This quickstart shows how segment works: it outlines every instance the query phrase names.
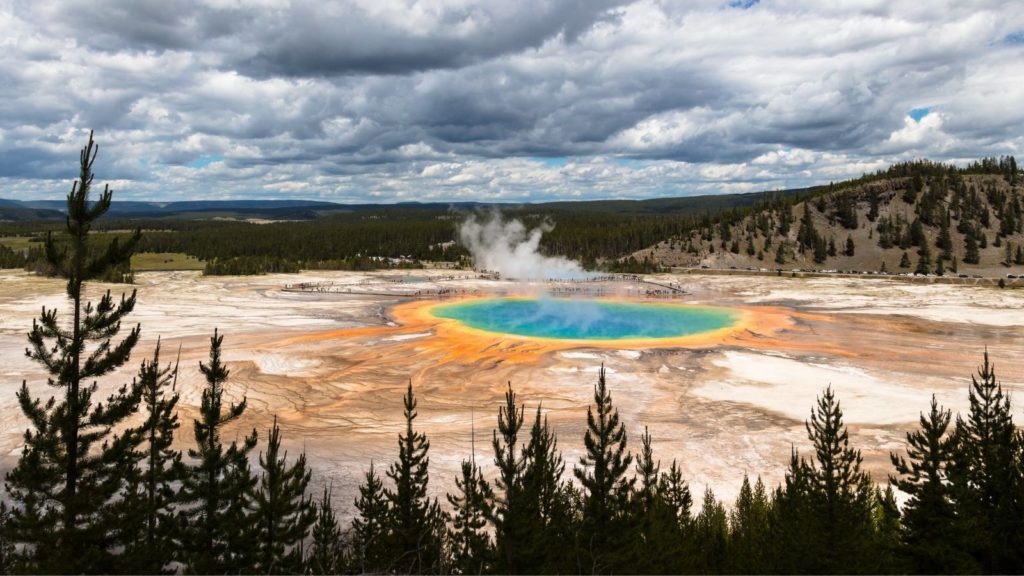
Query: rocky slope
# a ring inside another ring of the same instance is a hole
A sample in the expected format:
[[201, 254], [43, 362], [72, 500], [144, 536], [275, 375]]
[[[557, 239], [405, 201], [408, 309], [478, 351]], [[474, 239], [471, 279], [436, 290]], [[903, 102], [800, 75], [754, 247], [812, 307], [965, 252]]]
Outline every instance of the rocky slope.
[[634, 254], [637, 261], [647, 258], [664, 267], [688, 267], [862, 271], [900, 273], [933, 273], [996, 276], [1024, 274], [1024, 180], [1013, 159], [987, 160], [964, 169], [924, 162], [896, 165], [884, 174], [832, 185], [798, 199], [769, 198], [755, 209], [708, 222], [684, 236], [671, 238]]

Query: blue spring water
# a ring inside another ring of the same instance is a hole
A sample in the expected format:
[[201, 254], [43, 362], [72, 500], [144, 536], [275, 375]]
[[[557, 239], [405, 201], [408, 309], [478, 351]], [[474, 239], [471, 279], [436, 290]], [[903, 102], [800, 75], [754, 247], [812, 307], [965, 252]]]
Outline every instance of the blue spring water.
[[718, 308], [654, 303], [620, 302], [601, 300], [553, 298], [492, 298], [442, 305], [434, 308], [432, 313], [436, 317], [455, 320], [471, 328], [492, 332], [543, 338], [585, 340], [612, 340], [642, 338], [668, 338], [692, 335], [731, 326], [739, 317], [734, 311]]

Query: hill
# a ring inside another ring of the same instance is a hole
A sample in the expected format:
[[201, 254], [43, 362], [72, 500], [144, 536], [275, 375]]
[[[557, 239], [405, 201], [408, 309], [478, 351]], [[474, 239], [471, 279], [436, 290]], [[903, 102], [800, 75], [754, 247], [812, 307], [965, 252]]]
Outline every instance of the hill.
[[831, 185], [791, 199], [774, 198], [743, 214], [728, 214], [634, 253], [631, 257], [664, 266], [755, 269], [868, 271], [898, 273], [954, 273], [989, 276], [1024, 273], [1024, 219], [1022, 215], [1024, 180], [1013, 157], [983, 160], [964, 168], [922, 161], [899, 164], [877, 174]]

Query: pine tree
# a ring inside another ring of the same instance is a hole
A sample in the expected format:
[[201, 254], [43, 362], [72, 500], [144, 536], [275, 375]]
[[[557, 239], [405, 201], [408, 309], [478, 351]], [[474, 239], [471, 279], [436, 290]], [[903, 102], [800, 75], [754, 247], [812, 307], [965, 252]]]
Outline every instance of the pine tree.
[[927, 275], [932, 271], [932, 267], [930, 251], [926, 243], [921, 243], [919, 251], [919, 258], [915, 274]]
[[373, 461], [365, 475], [363, 484], [359, 488], [359, 497], [354, 501], [358, 515], [352, 522], [353, 541], [352, 546], [352, 567], [360, 574], [388, 571], [391, 561], [388, 555], [388, 522], [388, 500], [381, 478], [376, 474]]
[[919, 175], [915, 175], [913, 179], [912, 184], [910, 187], [904, 189], [902, 196], [902, 200], [908, 204], [913, 204], [915, 201], [918, 193], [923, 185], [923, 183], [919, 185], [918, 182], [922, 181]]
[[869, 203], [869, 211], [867, 215], [868, 221], [875, 222], [879, 215], [880, 201], [879, 194], [874, 192], [870, 194]]
[[890, 476], [890, 482], [909, 497], [903, 507], [903, 554], [916, 572], [932, 574], [974, 572], [968, 558], [957, 545], [962, 539], [955, 534], [957, 520], [948, 476], [953, 450], [953, 441], [948, 433], [952, 413], [939, 406], [933, 394], [929, 415], [920, 414], [920, 430], [907, 433], [907, 459], [892, 452], [890, 456], [898, 476]]
[[256, 480], [249, 470], [248, 455], [256, 445], [257, 435], [255, 430], [239, 444], [234, 441], [226, 448], [220, 439], [225, 427], [240, 418], [247, 406], [246, 398], [224, 409], [224, 386], [230, 373], [221, 360], [222, 336], [215, 330], [211, 343], [209, 364], [200, 363], [200, 369], [208, 384], [202, 393], [199, 419], [193, 421], [195, 446], [186, 452], [193, 463], [186, 464], [179, 496], [184, 506], [180, 513], [181, 539], [178, 549], [188, 570], [197, 573], [216, 573], [252, 571], [256, 544], [251, 507], [251, 496]]
[[494, 553], [490, 537], [486, 529], [494, 494], [488, 482], [484, 479], [480, 470], [472, 460], [463, 460], [461, 467], [461, 477], [456, 479], [457, 494], [448, 494], [447, 499], [453, 508], [452, 526], [449, 530], [448, 536], [452, 549], [454, 572], [458, 574], [481, 574], [489, 572]]
[[690, 512], [693, 502], [692, 496], [688, 485], [682, 476], [682, 472], [676, 460], [673, 461], [667, 472], [663, 472], [659, 480], [659, 492], [672, 512], [680, 526], [684, 527], [690, 523]]
[[952, 252], [953, 246], [952, 239], [950, 233], [950, 217], [948, 211], [945, 211], [941, 220], [940, 230], [936, 240], [936, 245], [941, 251], [940, 259], [949, 260], [954, 256]]
[[606, 387], [605, 370], [602, 364], [594, 395], [594, 406], [588, 408], [588, 428], [584, 438], [586, 453], [574, 469], [574, 474], [584, 489], [583, 514], [583, 549], [590, 559], [593, 571], [604, 571], [613, 566], [616, 559], [608, 548], [620, 525], [632, 482], [624, 477], [632, 462], [632, 457], [627, 451], [627, 437], [624, 425], [620, 422], [618, 412], [613, 406], [611, 396]]
[[268, 437], [267, 451], [258, 457], [262, 471], [254, 498], [255, 515], [258, 522], [258, 537], [257, 568], [260, 573], [294, 573], [301, 570], [303, 563], [301, 546], [316, 518], [316, 506], [305, 493], [312, 474], [306, 464], [305, 452], [301, 454], [290, 467], [287, 461], [287, 452], [280, 454], [280, 429], [275, 415]]
[[110, 516], [108, 507], [123, 488], [125, 466], [131, 459], [132, 435], [111, 433], [136, 412], [141, 395], [137, 386], [122, 386], [101, 403], [93, 402], [98, 388], [94, 379], [109, 374], [126, 363], [140, 336], [138, 325], [121, 341], [115, 342], [123, 320], [134, 310], [136, 292], [115, 302], [109, 291], [95, 304], [83, 301], [83, 284], [127, 263], [140, 237], [138, 230], [123, 244], [114, 239], [104, 251], [90, 251], [88, 235], [96, 220], [110, 209], [112, 194], [108, 186], [95, 203], [89, 200], [97, 151], [92, 132], [80, 156], [80, 176], [67, 197], [69, 247], [59, 251], [50, 233], [46, 236], [45, 255], [47, 264], [67, 281], [66, 292], [71, 304], [71, 322], [60, 321], [57, 310], [44, 308], [29, 333], [27, 355], [48, 372], [48, 385], [59, 392], [45, 401], [33, 397], [25, 381], [16, 395], [29, 424], [17, 466], [6, 475], [6, 488], [14, 504], [9, 521], [21, 557], [17, 560], [26, 571], [49, 573], [111, 571], [112, 533], [118, 519]]
[[657, 494], [658, 482], [660, 475], [660, 462], [656, 462], [653, 457], [652, 438], [646, 425], [641, 439], [641, 451], [637, 458], [636, 467], [637, 478], [640, 484], [636, 492], [637, 501], [640, 512], [645, 516], [649, 514]]
[[784, 264], [786, 260], [785, 255], [785, 243], [781, 240], [776, 251], [775, 259], [775, 263], [780, 264]]
[[805, 203], [803, 216], [798, 231], [797, 240], [799, 244], [799, 249], [801, 253], [805, 252], [808, 248], [815, 248], [818, 243], [819, 237], [814, 225], [809, 203]]
[[710, 487], [705, 490], [701, 509], [694, 521], [694, 528], [695, 548], [697, 553], [696, 564], [696, 572], [704, 574], [716, 574], [724, 572], [727, 558], [728, 528], [727, 515], [723, 506], [715, 497]]
[[417, 414], [416, 409], [417, 405], [410, 382], [403, 401], [406, 426], [405, 433], [398, 436], [399, 456], [386, 473], [395, 487], [385, 491], [388, 507], [384, 531], [388, 538], [388, 550], [394, 557], [391, 567], [395, 571], [403, 573], [417, 573], [438, 572], [443, 559], [440, 553], [444, 533], [437, 533], [439, 509], [438, 504], [427, 497], [429, 456], [430, 443], [424, 434], [415, 431], [413, 425]]
[[123, 551], [118, 559], [120, 569], [127, 572], [155, 574], [165, 570], [167, 562], [173, 555], [177, 524], [173, 508], [177, 502], [177, 484], [180, 480], [182, 471], [181, 452], [173, 448], [174, 435], [179, 426], [176, 410], [179, 394], [172, 392], [177, 375], [178, 365], [160, 367], [160, 344], [159, 339], [152, 360], [142, 362], [137, 381], [141, 391], [145, 422], [133, 431], [136, 444], [132, 463], [124, 474], [129, 485], [121, 501], [114, 505], [114, 512], [122, 518], [117, 531]]
[[785, 240], [789, 235], [791, 226], [794, 220], [793, 209], [793, 205], [787, 202], [784, 207], [780, 210], [780, 215], [778, 231], [779, 235]]
[[827, 255], [826, 241], [820, 237], [815, 241], [814, 247], [813, 258], [814, 262], [819, 263], [825, 262]]
[[868, 474], [860, 469], [862, 458], [859, 451], [849, 446], [848, 433], [843, 423], [840, 405], [829, 386], [818, 400], [816, 407], [806, 425], [809, 437], [814, 446], [815, 458], [806, 463], [808, 501], [810, 505], [811, 523], [807, 528], [815, 531], [820, 545], [816, 562], [806, 568], [814, 572], [826, 573], [875, 572], [878, 567], [871, 562], [878, 560], [871, 546], [873, 542], [872, 510], [874, 486]]
[[557, 445], [557, 440], [546, 418], [538, 406], [524, 455], [524, 467], [522, 475], [523, 496], [522, 501], [528, 523], [528, 541], [521, 551], [519, 561], [525, 572], [541, 573], [564, 572], [574, 567], [576, 562], [568, 563], [564, 551], [574, 545], [571, 535], [575, 532], [573, 524], [573, 510], [567, 494], [567, 489], [562, 479], [566, 466]]
[[846, 243], [844, 254], [849, 257], [855, 256], [855, 244], [852, 238], [852, 236], [848, 236]]
[[909, 268], [911, 264], [909, 256], [907, 252], [903, 252], [901, 258], [899, 265], [900, 268]]
[[341, 530], [333, 507], [331, 490], [325, 486], [322, 497], [316, 504], [316, 516], [311, 531], [311, 544], [305, 567], [306, 574], [326, 575], [342, 573], [345, 566], [345, 556]]
[[915, 218], [910, 227], [910, 242], [912, 246], [922, 247], [927, 245], [927, 240], [922, 223], [920, 218]]
[[822, 564], [819, 552], [823, 547], [817, 517], [813, 512], [811, 495], [812, 487], [810, 467], [799, 455], [794, 447], [791, 451], [790, 464], [785, 476], [784, 485], [776, 489], [773, 499], [775, 504], [771, 530], [773, 538], [770, 550], [772, 572], [791, 573], [812, 573]]
[[674, 460], [667, 471], [662, 471], [659, 476], [655, 493], [649, 514], [649, 528], [645, 536], [644, 545], [640, 552], [645, 553], [637, 564], [637, 572], [656, 573], [676, 573], [691, 572], [695, 570], [693, 548], [691, 508], [692, 500], [689, 487], [683, 478], [679, 464]]
[[492, 519], [495, 526], [495, 535], [498, 570], [513, 573], [522, 572], [519, 563], [523, 554], [522, 548], [529, 537], [529, 522], [526, 516], [525, 502], [523, 496], [522, 476], [525, 465], [524, 460], [519, 453], [519, 445], [518, 436], [524, 422], [524, 406], [517, 406], [515, 393], [509, 381], [505, 397], [505, 405], [499, 408], [498, 421], [498, 429], [493, 432], [492, 443], [494, 454], [494, 462], [498, 469], [496, 484], [500, 495], [496, 498]]
[[978, 264], [980, 260], [979, 246], [973, 232], [968, 232], [965, 238], [965, 253], [963, 259], [963, 263], [974, 264]]
[[899, 508], [891, 484], [883, 491], [876, 485], [873, 493], [872, 520], [874, 533], [871, 545], [874, 555], [873, 561], [865, 564], [872, 567], [873, 572], [886, 574], [899, 573], [906, 573], [908, 564], [900, 554], [901, 548], [900, 538], [902, 531], [902, 526]]
[[768, 572], [771, 568], [768, 555], [770, 547], [771, 516], [772, 512], [766, 491], [760, 477], [752, 489], [748, 478], [745, 474], [741, 489], [729, 518], [730, 537], [727, 570], [733, 573], [754, 574]]
[[660, 463], [654, 459], [651, 436], [646, 426], [641, 439], [641, 450], [637, 457], [635, 469], [639, 483], [632, 495], [630, 510], [630, 547], [629, 562], [638, 573], [658, 572], [653, 567], [658, 560], [651, 557], [656, 552], [651, 545], [656, 538], [654, 531], [661, 527], [656, 525], [656, 508], [661, 500], [658, 492], [660, 475]]
[[986, 350], [983, 363], [969, 390], [970, 408], [966, 419], [957, 418], [954, 436], [953, 464], [948, 471], [959, 516], [964, 521], [965, 548], [971, 552], [984, 573], [1016, 573], [1024, 570], [1024, 533], [1021, 529], [1021, 520], [1024, 516], [1024, 480], [1020, 463], [1021, 453], [1020, 439], [1013, 424], [1010, 397], [1004, 394]]

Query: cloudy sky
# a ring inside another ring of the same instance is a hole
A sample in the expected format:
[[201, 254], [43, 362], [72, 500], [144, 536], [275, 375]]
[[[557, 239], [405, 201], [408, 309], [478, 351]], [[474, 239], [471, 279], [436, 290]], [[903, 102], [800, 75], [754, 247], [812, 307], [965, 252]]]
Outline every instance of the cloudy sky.
[[113, 184], [118, 199], [289, 198], [383, 202], [422, 200], [533, 201], [563, 199], [647, 197], [762, 190], [822, 183], [862, 174], [907, 157], [963, 162], [983, 155], [1024, 154], [1024, 13], [1018, 0], [763, 0], [680, 1], [636, 0], [254, 0], [0, 0], [0, 198], [62, 198], [76, 173], [77, 152], [93, 128], [101, 147], [96, 179]]

